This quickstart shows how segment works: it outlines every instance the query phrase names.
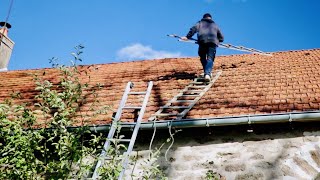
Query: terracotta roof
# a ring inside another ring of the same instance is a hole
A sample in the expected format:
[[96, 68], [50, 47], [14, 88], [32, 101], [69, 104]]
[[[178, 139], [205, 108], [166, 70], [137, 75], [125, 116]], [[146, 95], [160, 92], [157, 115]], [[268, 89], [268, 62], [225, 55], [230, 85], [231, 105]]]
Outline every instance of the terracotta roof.
[[[253, 54], [222, 56], [216, 57], [214, 69], [222, 69], [222, 74], [211, 88], [203, 97], [191, 110], [185, 118], [196, 118], [233, 116], [255, 114], [265, 114], [298, 111], [306, 111], [319, 110], [320, 102], [320, 49], [305, 50], [278, 52], [273, 53], [273, 56], [265, 56]], [[130, 62], [102, 64], [80, 67], [90, 69], [89, 74], [93, 83], [99, 83], [104, 84], [103, 88], [97, 91], [99, 95], [99, 100], [102, 105], [112, 105], [113, 111], [116, 111], [127, 82], [131, 81], [135, 83], [134, 91], [145, 91], [147, 82], [151, 80], [154, 81], [154, 85], [144, 118], [145, 121], [169, 100], [188, 84], [198, 74], [202, 73], [201, 65], [198, 58], [168, 58], [170, 59], [148, 60]], [[56, 81], [58, 73], [55, 69], [38, 69], [34, 70], [25, 70], [2, 72], [0, 74], [0, 101], [10, 97], [11, 92], [20, 92], [22, 97], [16, 101], [23, 102], [35, 102], [34, 97], [38, 92], [34, 90], [33, 73], [41, 74], [45, 71], [45, 78]], [[109, 124], [113, 112], [111, 111], [106, 115], [94, 117], [89, 124]], [[88, 101], [80, 107], [81, 113], [90, 113], [89, 103], [92, 97], [88, 95]], [[130, 102], [135, 105], [137, 98]], [[129, 121], [126, 115], [125, 121]]]

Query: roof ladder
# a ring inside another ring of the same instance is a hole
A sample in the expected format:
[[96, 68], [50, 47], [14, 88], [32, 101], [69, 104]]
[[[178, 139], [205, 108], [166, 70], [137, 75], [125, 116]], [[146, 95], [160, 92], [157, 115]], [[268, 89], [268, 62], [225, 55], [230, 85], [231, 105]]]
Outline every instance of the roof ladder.
[[[129, 91], [133, 88], [133, 84], [132, 82], [128, 82], [124, 93], [118, 109], [117, 111], [111, 127], [109, 131], [108, 136], [104, 145], [98, 161], [95, 168], [92, 178], [94, 180], [95, 180], [100, 177], [99, 176], [99, 168], [104, 164], [105, 160], [108, 160], [107, 153], [111, 145], [112, 141], [116, 140], [119, 142], [129, 142], [129, 144], [127, 150], [123, 154], [122, 166], [122, 170], [118, 178], [118, 180], [122, 179], [125, 171], [128, 164], [130, 155], [133, 149], [134, 144], [140, 127], [141, 121], [143, 117], [151, 91], [153, 84], [152, 80], [148, 84], [147, 91], [145, 92], [131, 92]], [[116, 139], [115, 135], [117, 128], [118, 125], [120, 121], [123, 108], [124, 109], [136, 109], [140, 110], [136, 121], [134, 127], [131, 138], [129, 139]], [[141, 106], [125, 106], [129, 95], [144, 95], [144, 98]]]
[[[227, 44], [221, 43], [217, 46], [219, 47], [235, 50], [247, 52], [258, 54], [269, 56], [272, 56], [272, 54], [261, 51], [253, 48], [249, 48], [241, 46], [236, 46], [231, 44]], [[167, 35], [167, 36], [175, 38], [176, 38], [180, 39], [178, 41], [184, 42], [195, 43], [193, 44], [198, 44], [198, 40], [193, 38], [191, 38], [187, 40], [182, 40], [180, 36], [173, 34], [169, 34], [171, 35]]]
[[[217, 79], [218, 79], [222, 72], [221, 70], [217, 70], [214, 74], [214, 76], [210, 82], [206, 82], [203, 76], [195, 78], [194, 81], [190, 82], [184, 89], [175, 96], [167, 103], [163, 106], [154, 114], [147, 120], [151, 121], [157, 120], [161, 117], [175, 117], [175, 119], [181, 119], [186, 116], [186, 115], [192, 108], [201, 98], [211, 87]], [[182, 104], [188, 104], [183, 106], [174, 104]], [[174, 112], [166, 112], [166, 110], [172, 111]], [[183, 98], [185, 99], [180, 99]]]

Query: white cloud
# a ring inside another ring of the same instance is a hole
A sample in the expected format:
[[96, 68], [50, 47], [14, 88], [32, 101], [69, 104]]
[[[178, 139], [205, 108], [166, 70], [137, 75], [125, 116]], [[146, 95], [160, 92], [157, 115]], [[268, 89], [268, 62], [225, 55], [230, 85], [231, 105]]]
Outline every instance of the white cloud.
[[151, 59], [171, 58], [174, 57], [181, 57], [181, 53], [179, 52], [178, 52], [158, 51], [151, 48], [153, 47], [149, 46], [145, 46], [139, 43], [138, 43], [128, 46], [121, 49], [117, 52], [118, 59], [123, 60], [132, 60]]

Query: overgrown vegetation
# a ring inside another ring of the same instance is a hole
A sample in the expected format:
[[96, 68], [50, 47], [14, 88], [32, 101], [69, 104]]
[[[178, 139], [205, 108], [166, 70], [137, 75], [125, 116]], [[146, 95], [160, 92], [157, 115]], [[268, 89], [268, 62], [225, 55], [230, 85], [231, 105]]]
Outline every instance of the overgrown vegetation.
[[[98, 84], [91, 86], [89, 76], [84, 84], [80, 80], [80, 75], [88, 71], [80, 71], [76, 63], [81, 60], [80, 56], [82, 52], [83, 46], [76, 46], [76, 52], [72, 54], [74, 58], [70, 67], [57, 65], [55, 59], [51, 59], [51, 63], [60, 73], [59, 78], [59, 82], [55, 83], [45, 79], [39, 74], [34, 74], [36, 88], [34, 89], [40, 93], [34, 97], [37, 103], [31, 104], [15, 104], [12, 98], [0, 104], [0, 135], [1, 146], [0, 151], [1, 179], [56, 179], [79, 178], [83, 177], [91, 167], [93, 162], [85, 161], [85, 157], [95, 156], [97, 148], [98, 138], [95, 136], [89, 140], [84, 139], [88, 132], [88, 128], [85, 124], [95, 115], [105, 113], [108, 107], [102, 107], [91, 116], [81, 113], [77, 113], [80, 107], [85, 102], [86, 97], [83, 93], [88, 90], [95, 100], [90, 105], [90, 110], [96, 109], [99, 105], [98, 96], [95, 91], [102, 86]], [[75, 119], [79, 120], [77, 125], [80, 127], [71, 131], [67, 128], [73, 125]]]
[[[70, 66], [59, 65], [54, 58], [50, 60], [51, 65], [60, 72], [57, 83], [44, 79], [46, 71], [42, 74], [34, 74], [34, 78], [36, 87], [35, 90], [39, 93], [34, 97], [37, 103], [29, 104], [19, 104], [15, 103], [14, 98], [19, 98], [20, 92], [13, 94], [12, 98], [0, 103], [0, 179], [84, 179], [88, 177], [92, 171], [96, 160], [99, 155], [104, 136], [97, 134], [91, 134], [87, 124], [93, 116], [104, 114], [111, 108], [107, 106], [101, 106], [97, 92], [103, 86], [99, 84], [92, 85], [90, 77], [88, 74], [89, 69], [84, 70], [77, 66], [77, 62], [82, 61], [80, 57], [82, 53], [83, 46], [80, 45], [75, 48], [76, 52], [72, 54], [74, 58]], [[121, 166], [123, 145], [114, 142], [113, 147], [108, 152], [113, 159], [100, 168], [101, 179], [115, 179], [121, 170]], [[90, 112], [95, 112], [92, 114], [87, 114], [78, 111], [84, 103], [90, 103], [85, 100], [90, 95], [93, 99], [90, 104]], [[157, 173], [162, 175], [157, 166], [156, 167], [150, 166], [145, 169], [152, 168], [150, 172], [153, 172], [152, 177], [157, 177]], [[151, 176], [148, 175], [140, 179], [150, 179]], [[76, 124], [78, 128], [69, 128]]]
[[221, 175], [220, 175], [212, 170], [208, 170], [206, 173], [205, 179], [208, 180], [221, 180], [222, 179]]
[[114, 139], [109, 142], [111, 142], [110, 147], [107, 151], [106, 155], [109, 159], [107, 163], [103, 161], [104, 162], [101, 167], [99, 167], [98, 171], [101, 178], [105, 180], [114, 179], [119, 176], [122, 170], [122, 162], [124, 158], [123, 154], [122, 152], [127, 150], [127, 147], [123, 144], [120, 143], [118, 139], [123, 139], [122, 135], [120, 135], [121, 129], [120, 123], [116, 123], [112, 125], [114, 125], [116, 129], [115, 135]]

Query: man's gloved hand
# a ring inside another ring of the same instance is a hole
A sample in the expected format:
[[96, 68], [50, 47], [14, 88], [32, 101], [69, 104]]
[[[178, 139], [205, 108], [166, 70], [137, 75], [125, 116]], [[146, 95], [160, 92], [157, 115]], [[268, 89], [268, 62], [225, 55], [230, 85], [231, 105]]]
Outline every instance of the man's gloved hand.
[[184, 41], [190, 40], [188, 38], [184, 36], [184, 37], [179, 38]]

